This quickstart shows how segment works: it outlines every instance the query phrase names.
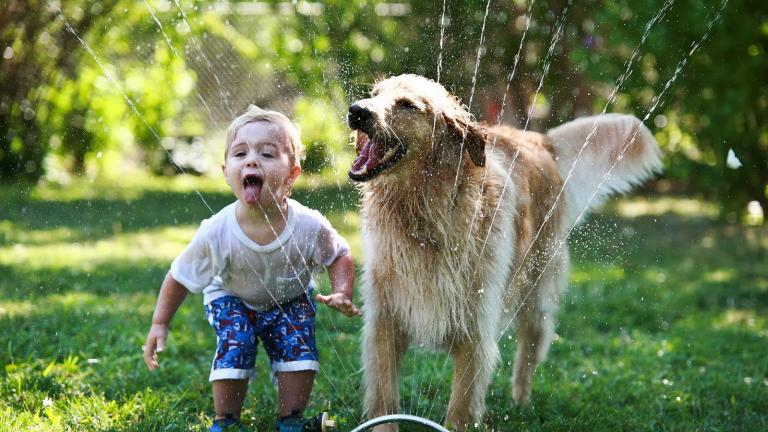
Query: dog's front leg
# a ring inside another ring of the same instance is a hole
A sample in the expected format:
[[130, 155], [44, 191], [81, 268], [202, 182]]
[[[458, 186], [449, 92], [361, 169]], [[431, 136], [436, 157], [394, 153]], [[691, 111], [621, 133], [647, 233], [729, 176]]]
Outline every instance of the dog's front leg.
[[[365, 382], [365, 399], [364, 406], [366, 414], [371, 418], [399, 412], [399, 398], [398, 387], [401, 362], [408, 345], [408, 338], [396, 319], [380, 312], [374, 316], [365, 316], [365, 324], [363, 330], [363, 339], [362, 354]], [[389, 432], [396, 431], [397, 427], [393, 425], [387, 425], [376, 427], [375, 432]]]
[[465, 430], [472, 424], [481, 421], [485, 410], [485, 395], [494, 369], [499, 357], [497, 344], [491, 336], [478, 341], [465, 341], [457, 344], [450, 350], [454, 361], [454, 369], [450, 400], [447, 413], [447, 422], [458, 430]]

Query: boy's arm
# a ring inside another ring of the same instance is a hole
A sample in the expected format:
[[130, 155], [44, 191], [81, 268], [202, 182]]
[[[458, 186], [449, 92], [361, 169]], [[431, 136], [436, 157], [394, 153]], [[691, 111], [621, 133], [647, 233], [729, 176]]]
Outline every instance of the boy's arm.
[[152, 320], [152, 324], [149, 332], [147, 336], [144, 348], [144, 360], [150, 370], [155, 370], [158, 366], [158, 353], [164, 350], [168, 332], [168, 326], [170, 321], [189, 292], [186, 287], [174, 279], [169, 271], [164, 280], [159, 293]]
[[320, 294], [316, 295], [316, 300], [336, 309], [348, 316], [357, 316], [362, 315], [361, 311], [352, 303], [355, 275], [354, 266], [354, 261], [350, 253], [348, 253], [337, 258], [328, 268], [332, 289], [331, 295], [327, 296]]

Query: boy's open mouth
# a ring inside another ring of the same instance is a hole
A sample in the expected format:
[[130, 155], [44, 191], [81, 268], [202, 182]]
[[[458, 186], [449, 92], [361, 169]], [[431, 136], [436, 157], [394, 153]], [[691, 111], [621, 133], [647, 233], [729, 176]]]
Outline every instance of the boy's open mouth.
[[261, 191], [263, 183], [263, 179], [259, 175], [253, 174], [249, 174], [244, 177], [243, 182], [244, 194], [244, 198], [247, 204], [255, 205], [259, 202], [259, 198]]

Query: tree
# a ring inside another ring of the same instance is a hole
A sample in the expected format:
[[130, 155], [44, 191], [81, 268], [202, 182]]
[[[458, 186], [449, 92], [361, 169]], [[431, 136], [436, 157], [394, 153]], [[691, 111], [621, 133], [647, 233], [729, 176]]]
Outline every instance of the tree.
[[[464, 0], [386, 3], [375, 0], [331, 1], [313, 3], [272, 0], [264, 3], [196, 2], [67, 2], [60, 13], [38, 1], [9, 1], [0, 10], [3, 57], [0, 69], [0, 165], [3, 179], [38, 178], [52, 136], [59, 152], [72, 156], [74, 170], [80, 169], [85, 156], [127, 129], [155, 171], [168, 161], [160, 143], [165, 137], [201, 131], [204, 121], [213, 127], [227, 122], [250, 101], [293, 112], [313, 128], [328, 128], [310, 135], [311, 165], [319, 169], [330, 155], [348, 152], [340, 125], [349, 102], [366, 94], [370, 84], [381, 76], [414, 72], [439, 80], [460, 97], [477, 117], [493, 125], [499, 121], [539, 131], [584, 114], [616, 111], [634, 113], [653, 129], [665, 152], [667, 178], [707, 197], [719, 199], [727, 209], [743, 209], [748, 200], [759, 200], [767, 210], [766, 186], [768, 182], [768, 81], [757, 77], [768, 76], [768, 7], [758, 0], [723, 0], [706, 4], [690, 0], [586, 1]], [[745, 162], [740, 170], [728, 170], [723, 162], [730, 148]], [[74, 34], [96, 48], [103, 64], [97, 64]], [[109, 75], [110, 85], [98, 87]]]
[[[628, 112], [645, 119], [660, 141], [667, 161], [666, 177], [694, 192], [719, 201], [727, 212], [743, 210], [749, 200], [757, 200], [768, 211], [768, 80], [761, 77], [768, 76], [768, 3], [751, 0], [716, 1], [705, 4], [691, 0], [587, 1], [548, 0], [544, 2], [467, 0], [446, 2], [446, 23], [443, 27], [441, 2], [411, 2], [412, 12], [398, 24], [398, 44], [391, 47], [397, 64], [386, 73], [414, 72], [437, 78], [438, 58], [442, 58], [441, 81], [458, 94], [477, 116], [495, 125], [503, 104], [507, 123], [540, 130], [581, 115], [606, 111]], [[732, 148], [745, 164], [740, 170], [730, 170], [725, 163], [728, 150]]]
[[[4, 50], [0, 64], [0, 179], [5, 181], [18, 179], [37, 180], [43, 173], [43, 159], [49, 148], [39, 117], [41, 112], [46, 113], [46, 91], [48, 87], [72, 77], [82, 57], [82, 53], [77, 35], [82, 35], [94, 26], [99, 19], [115, 7], [118, 1], [105, 1], [92, 5], [88, 2], [67, 2], [65, 8], [73, 18], [65, 22], [54, 5], [45, 2], [33, 0], [25, 1], [9, 0], [0, 8], [0, 49]], [[68, 139], [87, 139], [87, 133], [74, 121], [68, 134]]]

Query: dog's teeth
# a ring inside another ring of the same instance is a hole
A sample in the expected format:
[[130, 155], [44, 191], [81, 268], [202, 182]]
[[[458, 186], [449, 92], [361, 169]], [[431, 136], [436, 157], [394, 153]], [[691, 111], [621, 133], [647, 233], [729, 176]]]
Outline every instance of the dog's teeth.
[[391, 148], [387, 151], [382, 159], [384, 161], [388, 160], [390, 158], [394, 155], [396, 151], [394, 147], [392, 148]]

